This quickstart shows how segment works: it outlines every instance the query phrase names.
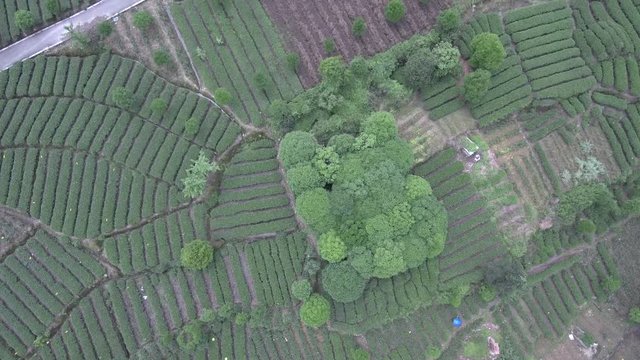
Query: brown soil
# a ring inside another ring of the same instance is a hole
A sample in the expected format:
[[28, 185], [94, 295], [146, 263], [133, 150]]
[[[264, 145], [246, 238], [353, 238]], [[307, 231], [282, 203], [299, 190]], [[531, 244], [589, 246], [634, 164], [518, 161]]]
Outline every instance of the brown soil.
[[[308, 88], [319, 80], [317, 69], [321, 60], [326, 57], [323, 46], [324, 39], [334, 39], [338, 54], [349, 60], [358, 55], [371, 55], [387, 49], [397, 43], [431, 27], [434, 23], [439, 11], [449, 7], [451, 0], [431, 0], [428, 5], [422, 5], [417, 1], [405, 1], [406, 15], [398, 24], [388, 23], [384, 16], [384, 10], [387, 0], [354, 0], [346, 1], [327, 0], [294, 2], [283, 0], [267, 0], [262, 3], [270, 17], [280, 30], [289, 50], [299, 54], [301, 61], [299, 76], [304, 87]], [[356, 38], [351, 31], [353, 20], [360, 16], [364, 18], [367, 29], [361, 39]]]

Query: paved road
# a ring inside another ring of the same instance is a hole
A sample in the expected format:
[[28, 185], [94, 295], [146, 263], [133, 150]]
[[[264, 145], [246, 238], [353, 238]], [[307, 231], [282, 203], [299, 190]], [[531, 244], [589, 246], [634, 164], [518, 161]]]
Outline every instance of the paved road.
[[67, 32], [64, 27], [71, 24], [75, 27], [84, 24], [89, 23], [97, 18], [111, 18], [128, 9], [145, 1], [146, 0], [102, 0], [83, 11], [81, 11], [66, 19], [60, 21], [0, 50], [0, 70], [6, 69], [15, 63], [35, 56], [67, 40]]

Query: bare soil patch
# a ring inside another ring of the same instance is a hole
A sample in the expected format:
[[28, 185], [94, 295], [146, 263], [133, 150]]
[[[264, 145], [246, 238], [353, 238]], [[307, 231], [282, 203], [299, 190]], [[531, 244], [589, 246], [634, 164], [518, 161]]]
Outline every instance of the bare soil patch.
[[[308, 88], [320, 80], [316, 69], [323, 58], [335, 54], [324, 54], [323, 41], [330, 38], [334, 40], [338, 54], [349, 60], [358, 55], [371, 55], [387, 49], [396, 43], [408, 38], [421, 31], [429, 29], [435, 22], [440, 10], [448, 8], [453, 0], [431, 0], [428, 5], [423, 5], [415, 0], [405, 1], [406, 15], [398, 24], [391, 24], [384, 18], [384, 10], [387, 0], [355, 0], [343, 1], [329, 0], [307, 1], [266, 0], [262, 3], [273, 22], [277, 25], [283, 35], [288, 50], [296, 52], [300, 55], [301, 61], [299, 76], [304, 87]], [[360, 40], [354, 36], [351, 31], [353, 21], [357, 17], [363, 17], [368, 28]]]

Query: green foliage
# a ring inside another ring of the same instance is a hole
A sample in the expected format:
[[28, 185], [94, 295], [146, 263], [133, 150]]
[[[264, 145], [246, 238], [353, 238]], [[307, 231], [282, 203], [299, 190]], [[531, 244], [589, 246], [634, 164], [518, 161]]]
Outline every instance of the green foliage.
[[198, 319], [200, 321], [204, 323], [209, 323], [213, 322], [216, 318], [217, 314], [216, 313], [213, 309], [209, 308], [205, 308], [202, 312]]
[[255, 87], [259, 90], [264, 91], [268, 88], [269, 84], [269, 79], [265, 73], [260, 71], [256, 73], [255, 72], [253, 79], [253, 83]]
[[404, 246], [403, 251], [403, 255], [406, 265], [408, 269], [415, 268], [423, 264], [427, 258], [428, 252], [429, 250], [424, 240], [413, 236], [411, 236], [402, 238], [402, 242]]
[[440, 254], [444, 248], [444, 244], [446, 239], [446, 231], [448, 223], [447, 213], [442, 205], [431, 196], [427, 196], [419, 199], [412, 203], [412, 214], [416, 222], [415, 234], [420, 238], [424, 240], [427, 246], [426, 254], [427, 258], [433, 258]]
[[411, 212], [411, 208], [410, 203], [404, 202], [399, 204], [392, 208], [387, 217], [389, 225], [392, 231], [392, 236], [398, 238], [407, 235], [413, 226], [415, 221]]
[[169, 64], [171, 62], [171, 58], [170, 54], [166, 51], [162, 49], [154, 51], [153, 56], [154, 61], [157, 65], [162, 66]]
[[206, 189], [207, 177], [210, 172], [219, 170], [219, 166], [214, 162], [210, 162], [201, 150], [197, 159], [192, 160], [192, 164], [190, 168], [187, 169], [187, 175], [182, 180], [184, 186], [183, 191], [184, 196], [188, 198], [194, 198], [202, 195]]
[[192, 117], [188, 119], [187, 119], [184, 124], [185, 133], [188, 135], [195, 135], [198, 133], [200, 126], [200, 121], [198, 118]]
[[189, 242], [182, 248], [180, 256], [181, 266], [194, 270], [203, 270], [210, 264], [213, 259], [214, 250], [210, 243], [203, 240], [194, 240]]
[[463, 285], [460, 285], [448, 290], [448, 296], [449, 304], [456, 308], [460, 306], [464, 297], [466, 296], [470, 289], [470, 286], [467, 284]]
[[437, 19], [437, 27], [442, 33], [447, 34], [451, 33], [456, 31], [460, 25], [461, 20], [459, 11], [453, 8], [445, 10], [440, 13]]
[[485, 32], [479, 34], [474, 37], [471, 43], [472, 56], [469, 60], [470, 64], [475, 68], [484, 69], [490, 71], [495, 71], [501, 67], [506, 55], [504, 47], [497, 34]]
[[335, 179], [335, 175], [338, 170], [340, 166], [340, 161], [339, 156], [332, 147], [321, 147], [316, 150], [316, 153], [312, 161], [314, 167], [319, 173], [323, 181], [327, 183], [332, 183]]
[[394, 117], [391, 113], [385, 112], [375, 112], [368, 117], [362, 124], [362, 133], [368, 135], [374, 136], [376, 143], [381, 144], [393, 139], [397, 138], [398, 135]]
[[362, 294], [366, 285], [367, 280], [360, 275], [348, 262], [344, 261], [342, 262], [329, 264], [322, 271], [322, 284], [323, 288], [335, 301], [345, 303], [357, 300]]
[[359, 16], [354, 19], [352, 26], [352, 33], [355, 37], [359, 38], [363, 36], [366, 30], [366, 25], [365, 21], [363, 17]]
[[432, 195], [432, 190], [430, 184], [423, 178], [419, 176], [413, 175], [408, 175], [405, 189], [407, 200], [411, 201], [414, 200]]
[[609, 294], [613, 294], [615, 292], [621, 287], [622, 283], [620, 278], [612, 275], [613, 276], [608, 276], [601, 284], [602, 288]]
[[33, 13], [27, 10], [17, 10], [14, 14], [14, 20], [15, 24], [18, 28], [24, 32], [31, 29], [35, 24], [35, 19]]
[[247, 323], [250, 319], [250, 314], [245, 312], [241, 312], [236, 314], [234, 322], [236, 323], [234, 324], [241, 326]]
[[167, 109], [167, 103], [164, 99], [160, 98], [156, 98], [151, 101], [150, 106], [151, 111], [155, 114], [163, 114]]
[[489, 302], [493, 300], [496, 296], [496, 292], [494, 288], [486, 284], [482, 284], [484, 285], [481, 285], [478, 291], [480, 297], [483, 301], [488, 303]]
[[286, 58], [285, 58], [288, 68], [292, 71], [297, 73], [300, 63], [300, 57], [297, 53], [293, 52], [290, 52], [286, 54]]
[[440, 347], [438, 346], [437, 346], [432, 345], [428, 346], [425, 352], [425, 358], [428, 360], [437, 360], [442, 355], [442, 351]]
[[184, 326], [179, 333], [176, 339], [180, 348], [187, 351], [191, 351], [195, 349], [203, 340], [204, 336], [203, 337], [202, 324], [198, 321], [192, 321]]
[[335, 224], [335, 220], [330, 212], [331, 206], [327, 192], [327, 191], [322, 188], [316, 188], [305, 192], [296, 199], [296, 208], [298, 212], [311, 227], [319, 233], [327, 232], [333, 228]]
[[325, 54], [329, 55], [333, 54], [336, 50], [335, 41], [334, 42], [333, 38], [328, 38], [323, 41], [323, 47]]
[[112, 90], [111, 94], [112, 100], [116, 105], [116, 106], [120, 107], [124, 109], [130, 108], [133, 104], [133, 93], [129, 89], [122, 87], [117, 87]]
[[370, 357], [369, 353], [365, 350], [361, 348], [357, 348], [355, 349], [351, 349], [350, 354], [350, 360], [368, 360], [371, 358]]
[[225, 106], [229, 104], [232, 100], [233, 99], [231, 94], [227, 89], [220, 87], [221, 88], [217, 88], [214, 92], [214, 98], [218, 105], [223, 106]]
[[321, 61], [319, 67], [319, 71], [324, 81], [333, 86], [341, 84], [345, 77], [347, 71], [347, 67], [340, 56], [336, 56], [327, 58]]
[[596, 225], [591, 220], [587, 219], [582, 219], [580, 220], [579, 220], [576, 226], [577, 231], [584, 234], [591, 234], [595, 233], [596, 229]]
[[601, 184], [588, 184], [584, 185], [579, 185], [561, 195], [557, 210], [557, 215], [564, 224], [569, 225], [575, 222], [576, 215], [588, 208], [598, 201], [604, 201], [608, 198], [612, 198], [612, 194]]
[[406, 8], [402, 0], [390, 0], [385, 7], [384, 11], [385, 17], [388, 21], [392, 23], [396, 23], [403, 19], [405, 15]]
[[311, 285], [308, 279], [301, 279], [293, 282], [291, 286], [291, 293], [294, 298], [298, 300], [305, 301], [311, 296], [312, 289]]
[[325, 298], [318, 294], [312, 294], [307, 301], [306, 300], [300, 309], [300, 318], [305, 325], [316, 328], [325, 324], [329, 319], [331, 310], [329, 302]]
[[104, 39], [108, 37], [112, 34], [113, 30], [113, 22], [110, 20], [106, 20], [101, 22], [100, 22], [97, 27], [98, 33], [102, 39]]
[[488, 91], [491, 84], [491, 73], [488, 71], [483, 69], [479, 69], [465, 76], [464, 81], [464, 96], [467, 101], [473, 105], [479, 104], [482, 99]]
[[153, 16], [147, 11], [145, 10], [140, 10], [142, 11], [138, 11], [133, 14], [133, 26], [143, 31], [144, 31], [148, 30], [151, 25], [153, 24], [154, 20]]
[[319, 255], [325, 260], [331, 263], [335, 263], [341, 261], [346, 257], [347, 253], [347, 249], [344, 243], [341, 238], [332, 230], [320, 236], [317, 243]]
[[437, 77], [444, 77], [448, 75], [455, 75], [459, 73], [460, 69], [459, 58], [460, 60], [460, 53], [457, 47], [454, 46], [449, 42], [444, 41], [437, 44], [432, 50], [432, 52], [435, 58], [436, 66], [435, 73]]
[[53, 15], [57, 17], [60, 13], [61, 10], [59, 5], [58, 0], [47, 0], [45, 4], [47, 11]]
[[374, 265], [373, 262], [373, 255], [371, 251], [365, 247], [361, 246], [355, 246], [349, 253], [349, 260], [352, 267], [365, 279], [369, 279], [373, 274]]
[[403, 255], [404, 244], [388, 240], [383, 242], [374, 250], [373, 265], [374, 265], [373, 276], [380, 278], [388, 278], [406, 270], [407, 268]]
[[425, 89], [431, 84], [437, 65], [437, 60], [431, 51], [425, 48], [421, 48], [408, 57], [406, 64], [403, 68], [404, 82], [414, 90]]
[[640, 324], [640, 307], [634, 307], [630, 309], [629, 314], [629, 320], [634, 323], [639, 324]]
[[527, 280], [526, 273], [521, 263], [510, 259], [504, 260], [489, 264], [485, 269], [484, 276], [485, 283], [495, 289], [496, 293], [506, 299], [515, 298], [525, 287], [527, 284]]
[[267, 114], [269, 118], [269, 122], [272, 128], [275, 132], [280, 134], [289, 131], [293, 126], [294, 118], [290, 107], [288, 103], [281, 99], [277, 99], [272, 102], [267, 110]]
[[324, 182], [322, 177], [316, 168], [308, 164], [296, 166], [292, 169], [288, 170], [286, 174], [287, 178], [287, 182], [296, 196], [298, 196], [306, 191], [323, 186]]
[[299, 131], [292, 131], [285, 135], [280, 144], [279, 156], [286, 168], [291, 168], [300, 163], [311, 161], [315, 155], [318, 145], [316, 140], [311, 133]]

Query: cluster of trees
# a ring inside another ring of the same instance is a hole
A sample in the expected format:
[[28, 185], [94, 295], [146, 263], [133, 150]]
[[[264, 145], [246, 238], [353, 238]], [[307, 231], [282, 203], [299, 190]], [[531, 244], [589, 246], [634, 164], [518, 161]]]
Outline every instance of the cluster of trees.
[[[434, 198], [427, 180], [408, 174], [414, 162], [410, 145], [399, 138], [393, 116], [386, 112], [375, 112], [361, 122], [357, 137], [347, 133], [331, 136], [323, 147], [310, 132], [294, 131], [286, 134], [281, 143], [279, 155], [287, 170], [287, 179], [296, 197], [297, 210], [314, 232], [319, 235], [317, 249], [319, 256], [327, 262], [321, 273], [322, 288], [336, 301], [349, 302], [360, 298], [369, 278], [387, 278], [422, 264], [426, 259], [435, 257], [443, 250], [447, 226], [447, 218], [444, 207]], [[325, 76], [332, 78], [331, 69], [324, 68]]]
[[470, 65], [477, 70], [466, 75], [464, 81], [463, 93], [466, 100], [473, 105], [479, 104], [491, 85], [491, 72], [499, 69], [503, 62], [506, 55], [506, 52], [497, 34], [485, 32], [477, 35], [472, 39], [471, 46], [472, 55], [469, 60]]

